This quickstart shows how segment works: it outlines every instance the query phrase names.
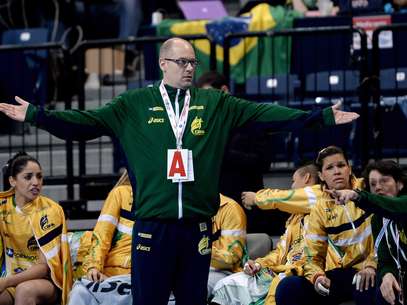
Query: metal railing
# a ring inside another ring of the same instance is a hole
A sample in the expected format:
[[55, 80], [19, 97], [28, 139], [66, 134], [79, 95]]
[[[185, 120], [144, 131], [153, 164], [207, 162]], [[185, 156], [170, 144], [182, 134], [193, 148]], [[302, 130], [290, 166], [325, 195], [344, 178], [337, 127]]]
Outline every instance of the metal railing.
[[374, 106], [372, 112], [372, 122], [373, 156], [375, 159], [386, 158], [394, 158], [398, 159], [407, 157], [407, 143], [403, 136], [407, 131], [407, 60], [406, 56], [407, 48], [407, 24], [395, 24], [377, 28], [373, 33], [372, 38], [372, 71], [370, 81], [370, 86], [372, 94], [372, 101]]
[[[39, 105], [54, 105], [56, 92], [49, 88], [49, 84], [54, 83], [55, 79], [47, 78], [48, 72], [56, 67], [58, 58], [66, 58], [67, 50], [59, 43], [43, 43], [28, 45], [0, 45], [0, 56], [2, 77], [0, 90], [3, 101], [14, 103], [14, 96], [18, 95], [32, 103]], [[50, 185], [67, 183], [67, 189], [68, 197], [73, 197], [73, 167], [73, 143], [69, 141], [62, 141], [25, 123], [13, 122], [1, 114], [0, 122], [1, 126], [0, 137], [0, 152], [1, 164], [5, 164], [17, 151], [26, 151], [31, 154], [44, 164], [44, 171], [46, 183]], [[72, 97], [68, 89], [59, 98], [64, 101], [64, 109], [70, 109]], [[65, 60], [58, 62], [60, 71], [69, 71], [70, 67], [65, 66]], [[59, 171], [54, 165], [64, 163], [63, 172]], [[56, 156], [55, 151], [63, 149], [64, 153]], [[6, 188], [9, 179], [3, 179]]]

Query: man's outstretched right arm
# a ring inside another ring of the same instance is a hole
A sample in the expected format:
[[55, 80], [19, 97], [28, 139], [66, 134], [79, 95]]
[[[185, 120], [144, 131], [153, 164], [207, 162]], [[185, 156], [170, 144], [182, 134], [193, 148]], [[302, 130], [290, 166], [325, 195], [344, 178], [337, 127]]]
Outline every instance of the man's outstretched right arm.
[[106, 108], [105, 110], [85, 111], [71, 110], [63, 111], [50, 111], [37, 107], [18, 97], [14, 98], [17, 101], [18, 105], [0, 103], [0, 111], [4, 113], [10, 118], [21, 122], [26, 121], [48, 131], [53, 135], [66, 140], [87, 140], [99, 137], [103, 135], [111, 135], [113, 132], [110, 125], [105, 122], [114, 121], [113, 120], [106, 119], [107, 112], [109, 112], [108, 106], [102, 108]]
[[0, 111], [2, 112], [10, 118], [17, 121], [22, 122], [24, 122], [29, 105], [30, 104], [26, 101], [17, 96], [16, 95], [15, 99], [19, 105], [15, 105], [6, 103], [0, 103]]

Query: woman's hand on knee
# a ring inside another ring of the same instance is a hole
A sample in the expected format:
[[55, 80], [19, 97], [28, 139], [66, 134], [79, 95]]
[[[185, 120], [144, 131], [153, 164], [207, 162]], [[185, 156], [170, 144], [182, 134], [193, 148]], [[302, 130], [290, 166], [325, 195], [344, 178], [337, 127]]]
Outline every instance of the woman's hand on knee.
[[261, 270], [261, 265], [258, 263], [252, 260], [248, 260], [245, 264], [243, 270], [244, 268], [244, 273], [246, 273], [248, 275], [253, 276], [258, 272]]

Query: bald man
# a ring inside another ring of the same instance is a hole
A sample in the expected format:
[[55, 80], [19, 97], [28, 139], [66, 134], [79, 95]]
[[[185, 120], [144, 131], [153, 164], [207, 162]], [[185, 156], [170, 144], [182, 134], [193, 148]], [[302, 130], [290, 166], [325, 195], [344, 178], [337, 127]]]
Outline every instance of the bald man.
[[17, 97], [18, 105], [0, 103], [0, 110], [11, 118], [35, 124], [62, 138], [69, 139], [87, 139], [105, 134], [117, 137], [127, 158], [135, 205], [134, 209], [136, 224], [133, 228], [132, 241], [132, 289], [134, 305], [163, 305], [167, 303], [170, 291], [174, 291], [177, 305], [206, 305], [208, 275], [211, 256], [211, 217], [215, 215], [219, 207], [219, 174], [223, 153], [231, 129], [241, 126], [249, 121], [274, 122], [272, 127], [289, 129], [323, 125], [347, 123], [358, 117], [357, 113], [343, 112], [338, 109], [339, 105], [316, 112], [307, 112], [269, 104], [254, 103], [234, 97], [224, 92], [210, 89], [199, 89], [191, 87], [196, 66], [198, 65], [192, 45], [184, 39], [172, 38], [163, 43], [159, 56], [159, 66], [163, 73], [163, 79], [157, 86], [128, 91], [113, 99], [111, 103], [95, 110], [49, 111], [36, 107]]

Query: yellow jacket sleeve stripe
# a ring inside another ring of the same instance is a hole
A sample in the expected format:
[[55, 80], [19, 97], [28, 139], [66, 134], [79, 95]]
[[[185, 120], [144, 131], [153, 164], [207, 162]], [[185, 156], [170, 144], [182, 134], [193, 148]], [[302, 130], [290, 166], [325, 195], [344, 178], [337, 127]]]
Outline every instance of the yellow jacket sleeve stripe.
[[118, 219], [115, 217], [111, 215], [105, 214], [101, 215], [100, 215], [98, 219], [98, 222], [108, 222], [114, 225], [115, 226], [117, 226], [118, 222]]
[[306, 234], [305, 237], [306, 239], [314, 241], [327, 241], [328, 239], [328, 237], [323, 235], [311, 234]]
[[56, 254], [57, 256], [60, 250], [60, 246], [58, 245], [57, 245], [50, 250], [46, 252], [44, 250], [44, 254], [47, 260], [49, 260], [56, 256]]
[[310, 206], [314, 206], [316, 204], [317, 200], [317, 196], [312, 187], [305, 187], [304, 190], [308, 198], [308, 202]]
[[246, 230], [221, 230], [221, 236], [237, 236], [246, 237]]
[[370, 225], [366, 227], [364, 231], [359, 234], [355, 235], [354, 234], [351, 238], [347, 238], [335, 240], [333, 242], [335, 246], [348, 246], [362, 243], [365, 239], [370, 238], [372, 233], [371, 227]]
[[132, 227], [129, 227], [123, 224], [119, 223], [117, 227], [118, 231], [120, 231], [121, 232], [129, 235], [132, 236]]

